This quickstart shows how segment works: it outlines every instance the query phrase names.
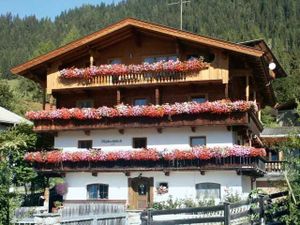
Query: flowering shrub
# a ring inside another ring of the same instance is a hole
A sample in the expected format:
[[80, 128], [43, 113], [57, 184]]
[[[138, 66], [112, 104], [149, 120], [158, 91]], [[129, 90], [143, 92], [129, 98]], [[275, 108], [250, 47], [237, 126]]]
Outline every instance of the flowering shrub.
[[70, 79], [74, 78], [89, 79], [93, 77], [107, 75], [113, 75], [132, 74], [155, 73], [164, 72], [168, 73], [177, 72], [197, 72], [204, 69], [208, 67], [208, 64], [198, 59], [193, 60], [187, 61], [182, 62], [178, 60], [176, 61], [162, 61], [150, 64], [149, 63], [145, 63], [137, 65], [111, 64], [107, 64], [98, 66], [94, 66], [85, 68], [75, 68], [75, 67], [64, 69], [60, 71], [60, 78]]
[[153, 148], [151, 149], [146, 149], [126, 151], [121, 151], [107, 152], [100, 149], [93, 149], [89, 151], [84, 151], [64, 152], [60, 150], [55, 150], [47, 152], [33, 152], [25, 154], [25, 160], [29, 162], [40, 163], [49, 163], [49, 164], [65, 162], [94, 162], [109, 161], [126, 160], [149, 161], [157, 161], [161, 159], [169, 161], [170, 160], [192, 160], [197, 159], [206, 160], [214, 158], [239, 157], [257, 157], [266, 155], [265, 149], [261, 148], [257, 148], [245, 146], [232, 145], [234, 146], [222, 147], [208, 147], [204, 146], [194, 147], [188, 150], [169, 150], [159, 151]]
[[203, 113], [222, 114], [228, 114], [234, 112], [239, 112], [256, 111], [257, 107], [256, 103], [251, 101], [238, 101], [232, 102], [228, 100], [218, 100], [220, 101], [206, 102], [202, 103], [192, 102], [187, 102], [171, 104], [156, 105], [140, 106], [135, 106], [125, 105], [121, 104], [111, 108], [106, 106], [100, 107], [96, 109], [94, 108], [74, 108], [68, 109], [64, 108], [51, 111], [31, 111], [26, 113], [26, 118], [32, 120], [53, 120], [57, 119], [64, 120], [72, 119], [81, 120], [87, 120], [91, 119], [95, 120], [99, 120], [102, 118], [129, 117], [149, 117], [154, 118], [166, 116], [170, 116], [184, 114], [199, 114]]
[[67, 193], [68, 189], [68, 187], [67, 183], [59, 183], [55, 185], [55, 187], [56, 193], [62, 196]]

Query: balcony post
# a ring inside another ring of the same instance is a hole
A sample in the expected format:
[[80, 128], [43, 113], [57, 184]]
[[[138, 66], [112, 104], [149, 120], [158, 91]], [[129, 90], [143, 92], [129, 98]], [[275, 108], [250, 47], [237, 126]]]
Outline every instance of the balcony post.
[[249, 75], [246, 75], [246, 101], [249, 101], [249, 91], [250, 93], [249, 86]]
[[155, 91], [155, 104], [158, 105], [160, 104], [160, 92], [159, 88], [156, 88]]
[[117, 93], [117, 102], [116, 100], [117, 105], [121, 103], [121, 92], [118, 88]]
[[41, 109], [45, 110], [46, 108], [46, 88], [42, 87], [42, 106], [43, 108]]
[[90, 56], [90, 60], [89, 58], [90, 63], [90, 67], [92, 67], [94, 64], [94, 54], [93, 50], [90, 50], [89, 52]]
[[228, 83], [225, 83], [225, 98], [228, 99], [229, 97], [229, 87]]

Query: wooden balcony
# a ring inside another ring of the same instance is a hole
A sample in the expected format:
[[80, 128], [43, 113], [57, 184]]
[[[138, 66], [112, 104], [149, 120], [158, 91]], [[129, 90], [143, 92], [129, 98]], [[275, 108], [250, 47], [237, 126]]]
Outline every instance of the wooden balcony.
[[54, 91], [73, 88], [84, 88], [107, 87], [130, 86], [170, 84], [180, 83], [187, 82], [193, 82], [218, 81], [224, 83], [228, 83], [228, 70], [217, 68], [209, 67], [208, 69], [197, 72], [166, 72], [133, 74], [107, 75], [100, 76], [94, 77], [90, 79], [61, 79], [59, 71], [51, 73], [47, 76], [47, 93], [50, 94]]
[[154, 161], [145, 161], [143, 160], [139, 161], [133, 160], [127, 161], [123, 160], [99, 162], [64, 162], [56, 164], [34, 163], [34, 168], [37, 170], [46, 174], [56, 174], [68, 172], [123, 172], [128, 174], [132, 171], [163, 171], [167, 176], [172, 171], [181, 171], [198, 170], [204, 175], [205, 171], [216, 170], [235, 170], [240, 175], [264, 176], [265, 170], [265, 159], [258, 157], [228, 157], [226, 158], [215, 158], [207, 160], [196, 159], [194, 160], [176, 160], [168, 161], [164, 160]]
[[169, 117], [165, 116], [160, 118], [138, 117], [107, 118], [103, 118], [100, 120], [77, 120], [73, 119], [67, 120], [38, 120], [34, 121], [34, 131], [39, 132], [52, 132], [76, 130], [84, 130], [107, 129], [117, 129], [121, 130], [129, 128], [156, 128], [159, 130], [163, 128], [172, 127], [188, 126], [192, 129], [197, 126], [240, 126], [249, 127], [255, 133], [262, 129], [262, 125], [259, 121], [252, 118], [256, 118], [257, 117], [253, 112], [238, 112], [234, 113], [221, 115], [217, 114], [209, 114], [209, 113], [194, 115], [186, 115], [186, 114]]
[[283, 173], [285, 169], [285, 165], [286, 161], [269, 161], [265, 163], [266, 171], [268, 173]]

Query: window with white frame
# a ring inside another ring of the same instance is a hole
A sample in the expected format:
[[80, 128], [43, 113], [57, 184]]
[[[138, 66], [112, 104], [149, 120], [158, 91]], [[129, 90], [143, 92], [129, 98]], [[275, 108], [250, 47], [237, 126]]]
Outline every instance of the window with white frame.
[[220, 186], [221, 188], [220, 184], [216, 183], [211, 183], [207, 182], [205, 183], [200, 183], [196, 184], [196, 197], [202, 199], [212, 199], [221, 198], [221, 193]]
[[201, 146], [205, 146], [206, 144], [206, 137], [204, 136], [196, 136], [194, 137], [190, 137], [190, 146], [192, 147]]
[[90, 199], [108, 199], [108, 193], [109, 185], [107, 184], [91, 184], [87, 185], [87, 198]]

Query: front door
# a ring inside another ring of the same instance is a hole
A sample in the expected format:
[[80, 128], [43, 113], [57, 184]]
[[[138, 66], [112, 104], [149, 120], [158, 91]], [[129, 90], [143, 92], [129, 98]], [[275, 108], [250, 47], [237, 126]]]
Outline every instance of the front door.
[[139, 177], [135, 177], [137, 178], [129, 178], [128, 183], [129, 181], [129, 200], [130, 208], [135, 209], [144, 209], [151, 205], [152, 204], [153, 194], [153, 178]]

